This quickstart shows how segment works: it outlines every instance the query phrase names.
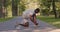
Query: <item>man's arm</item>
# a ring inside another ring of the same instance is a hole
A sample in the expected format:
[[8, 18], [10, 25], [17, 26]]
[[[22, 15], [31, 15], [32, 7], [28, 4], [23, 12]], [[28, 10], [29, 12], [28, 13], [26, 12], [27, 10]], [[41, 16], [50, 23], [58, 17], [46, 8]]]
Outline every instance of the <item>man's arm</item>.
[[36, 15], [31, 16], [30, 14], [30, 19], [35, 25], [39, 24], [36, 22]]
[[35, 20], [36, 22], [36, 15], [30, 15], [30, 20], [34, 22]]

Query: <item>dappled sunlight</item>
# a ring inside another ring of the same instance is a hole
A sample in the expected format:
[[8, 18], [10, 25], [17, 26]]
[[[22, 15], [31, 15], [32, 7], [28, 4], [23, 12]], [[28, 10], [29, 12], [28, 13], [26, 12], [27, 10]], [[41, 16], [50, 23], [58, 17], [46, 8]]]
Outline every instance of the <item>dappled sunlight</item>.
[[60, 32], [60, 29], [55, 29], [50, 31], [48, 32]]
[[50, 30], [54, 28], [48, 27], [44, 28], [48, 30], [49, 28]]
[[[28, 28], [20, 30], [21, 29], [10, 30], [6, 30], [0, 31], [1, 32], [49, 32], [55, 30], [56, 30], [58, 29], [54, 29], [50, 27], [43, 27], [45, 28], [39, 27], [41, 29], [34, 29], [36, 28], [31, 29], [33, 28]], [[60, 30], [58, 30], [58, 31], [59, 31]]]
[[18, 30], [7, 30], [5, 31], [0, 31], [1, 32], [18, 32]]
[[34, 30], [31, 32], [40, 32], [40, 30]]
[[42, 21], [52, 25], [58, 28], [60, 28], [60, 18], [55, 19], [54, 17], [48, 16], [50, 17], [46, 16], [37, 16], [38, 19], [42, 20]]
[[60, 24], [60, 21], [55, 21], [57, 22], [51, 23], [55, 25], [56, 24]]

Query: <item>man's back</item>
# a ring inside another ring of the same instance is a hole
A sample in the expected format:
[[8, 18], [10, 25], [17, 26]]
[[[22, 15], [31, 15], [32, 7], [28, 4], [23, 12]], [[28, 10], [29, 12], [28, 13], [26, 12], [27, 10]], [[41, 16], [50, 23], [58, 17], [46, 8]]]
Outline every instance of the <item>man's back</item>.
[[29, 15], [33, 15], [34, 11], [34, 9], [28, 9], [24, 11], [23, 14], [24, 17], [29, 17]]

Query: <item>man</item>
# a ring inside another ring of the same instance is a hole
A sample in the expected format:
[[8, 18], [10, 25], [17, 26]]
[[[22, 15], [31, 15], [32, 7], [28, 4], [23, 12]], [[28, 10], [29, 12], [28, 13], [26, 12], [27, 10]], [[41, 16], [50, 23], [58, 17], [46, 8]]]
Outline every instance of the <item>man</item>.
[[36, 14], [39, 13], [40, 9], [38, 8], [34, 9], [29, 9], [23, 12], [22, 16], [24, 21], [24, 23], [22, 24], [17, 24], [25, 27], [29, 27], [29, 23], [28, 19], [30, 19], [37, 27], [38, 24], [36, 20]]

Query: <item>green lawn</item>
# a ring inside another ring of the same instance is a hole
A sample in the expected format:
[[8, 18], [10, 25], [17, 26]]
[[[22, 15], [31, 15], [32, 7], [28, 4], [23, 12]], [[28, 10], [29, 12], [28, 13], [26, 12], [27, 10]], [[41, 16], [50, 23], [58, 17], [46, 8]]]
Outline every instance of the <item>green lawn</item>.
[[41, 20], [50, 24], [59, 28], [60, 28], [60, 18], [55, 19], [54, 17], [50, 16], [37, 16], [37, 18]]
[[11, 17], [7, 18], [0, 18], [0, 22], [4, 22], [13, 18], [14, 17]]

